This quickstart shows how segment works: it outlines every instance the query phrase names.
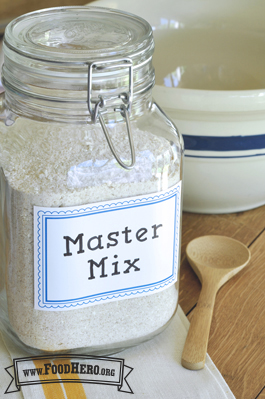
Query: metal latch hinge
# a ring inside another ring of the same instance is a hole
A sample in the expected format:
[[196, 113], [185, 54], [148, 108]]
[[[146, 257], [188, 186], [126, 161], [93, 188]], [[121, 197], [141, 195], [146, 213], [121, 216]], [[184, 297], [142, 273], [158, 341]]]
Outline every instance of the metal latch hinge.
[[[118, 59], [108, 61], [98, 61], [88, 64], [88, 95], [87, 99], [88, 107], [92, 122], [95, 123], [99, 120], [111, 151], [119, 164], [126, 169], [132, 169], [135, 163], [135, 153], [129, 117], [130, 117], [133, 97], [133, 65], [132, 60], [128, 58]], [[125, 164], [120, 158], [114, 147], [106, 125], [103, 118], [102, 114], [106, 112], [106, 107], [108, 102], [112, 102], [116, 99], [122, 100], [122, 103], [112, 109], [116, 112], [120, 112], [126, 123], [128, 137], [131, 155], [131, 161], [130, 165]], [[129, 80], [127, 92], [123, 92], [116, 96], [104, 96], [99, 95], [97, 99], [92, 99], [92, 80], [93, 70], [107, 70], [116, 68], [128, 68]]]

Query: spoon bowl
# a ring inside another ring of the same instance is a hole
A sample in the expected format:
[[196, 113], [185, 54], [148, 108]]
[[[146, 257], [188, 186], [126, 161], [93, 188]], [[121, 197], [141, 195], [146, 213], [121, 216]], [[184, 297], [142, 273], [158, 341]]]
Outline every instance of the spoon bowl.
[[249, 263], [251, 256], [249, 249], [242, 243], [234, 239], [228, 237], [211, 235], [197, 238], [191, 241], [186, 248], [186, 253], [188, 261], [201, 282], [202, 288], [198, 302], [192, 318], [185, 344], [182, 356], [182, 365], [186, 368], [193, 370], [201, 369], [204, 367], [207, 349], [209, 333], [215, 300], [216, 295], [219, 289], [231, 278], [241, 270]]

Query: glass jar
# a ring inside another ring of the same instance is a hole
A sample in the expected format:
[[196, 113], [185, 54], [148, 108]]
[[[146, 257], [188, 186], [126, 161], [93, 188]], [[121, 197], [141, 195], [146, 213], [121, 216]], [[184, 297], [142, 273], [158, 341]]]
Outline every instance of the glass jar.
[[37, 11], [17, 18], [7, 26], [4, 39], [4, 62], [2, 76], [5, 93], [2, 97], [0, 121], [1, 197], [1, 245], [1, 324], [3, 332], [13, 337], [17, 344], [34, 354], [66, 351], [74, 353], [109, 354], [149, 339], [162, 330], [172, 318], [177, 308], [181, 217], [181, 190], [183, 142], [176, 128], [152, 99], [152, 90], [155, 80], [152, 58], [154, 45], [151, 27], [146, 21], [136, 16], [115, 10], [95, 7], [63, 7]]

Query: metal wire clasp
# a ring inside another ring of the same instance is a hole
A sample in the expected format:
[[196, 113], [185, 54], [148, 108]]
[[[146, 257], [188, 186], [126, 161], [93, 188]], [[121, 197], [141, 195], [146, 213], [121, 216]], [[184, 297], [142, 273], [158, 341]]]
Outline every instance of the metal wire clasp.
[[[133, 67], [132, 60], [128, 58], [118, 59], [108, 61], [97, 61], [88, 65], [88, 95], [87, 100], [89, 113], [90, 113], [92, 122], [95, 123], [99, 120], [109, 146], [112, 153], [119, 164], [126, 169], [133, 169], [135, 162], [135, 153], [129, 116], [130, 118], [133, 95]], [[128, 92], [123, 92], [116, 96], [99, 96], [95, 99], [92, 98], [92, 78], [93, 70], [105, 70], [116, 68], [128, 68], [129, 72], [129, 83]], [[126, 123], [128, 137], [131, 155], [131, 161], [130, 165], [125, 164], [118, 155], [114, 147], [106, 125], [103, 119], [102, 114], [106, 112], [107, 104], [109, 102], [115, 102], [115, 100], [119, 100], [116, 107], [113, 106], [114, 111], [120, 112]]]

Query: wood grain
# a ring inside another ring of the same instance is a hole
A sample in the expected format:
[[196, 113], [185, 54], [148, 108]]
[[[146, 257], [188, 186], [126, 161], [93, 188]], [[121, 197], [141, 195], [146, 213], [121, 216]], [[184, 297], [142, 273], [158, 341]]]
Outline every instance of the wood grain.
[[186, 247], [189, 241], [199, 236], [212, 234], [223, 235], [234, 238], [249, 246], [261, 232], [265, 226], [265, 206], [253, 210], [245, 212], [223, 215], [206, 215], [183, 212], [182, 229], [182, 240], [180, 286], [180, 304], [183, 310], [187, 315], [195, 305], [198, 299], [201, 287], [200, 283], [191, 268], [187, 261], [185, 254]]
[[2, 34], [6, 25], [13, 19], [16, 17], [29, 12], [44, 8], [54, 7], [61, 6], [66, 6], [83, 5], [88, 3], [92, 1], [86, 0], [16, 0], [12, 1], [8, 0], [0, 0], [0, 34]]
[[258, 394], [257, 398], [254, 399], [265, 399], [265, 385], [264, 387], [260, 393]]
[[236, 397], [244, 399], [256, 398], [260, 391], [265, 385], [265, 301], [264, 291], [265, 271], [265, 232], [251, 245], [252, 259], [251, 264], [236, 277], [224, 287], [217, 298], [215, 312], [215, 322], [210, 337], [208, 351], [214, 362], [225, 378], [232, 391], [236, 393]]
[[[210, 334], [208, 352], [217, 367], [222, 374], [237, 399], [265, 399], [265, 292], [264, 288], [265, 274], [265, 206], [241, 214], [222, 215], [184, 215], [183, 232], [184, 238], [183, 245], [194, 236], [209, 234], [223, 234], [236, 238], [250, 246], [252, 259], [249, 265], [222, 288], [217, 295]], [[182, 262], [181, 277], [180, 302], [187, 312], [194, 306], [199, 295], [200, 289], [200, 284], [195, 275], [187, 263], [185, 258]], [[189, 318], [193, 317], [191, 311]]]
[[222, 219], [231, 221], [232, 222], [238, 223], [243, 226], [247, 226], [252, 230], [257, 232], [263, 230], [265, 226], [264, 217], [264, 206], [258, 208], [244, 212], [231, 214], [222, 215]]
[[198, 302], [194, 311], [182, 355], [182, 365], [187, 368], [193, 370], [198, 370], [204, 367], [207, 349], [208, 340], [216, 295], [221, 286], [222, 286], [235, 275], [241, 271], [249, 262], [251, 255], [249, 249], [239, 241], [232, 238], [218, 235], [207, 235], [191, 241], [187, 246], [186, 253], [189, 263], [200, 280], [202, 285]]

